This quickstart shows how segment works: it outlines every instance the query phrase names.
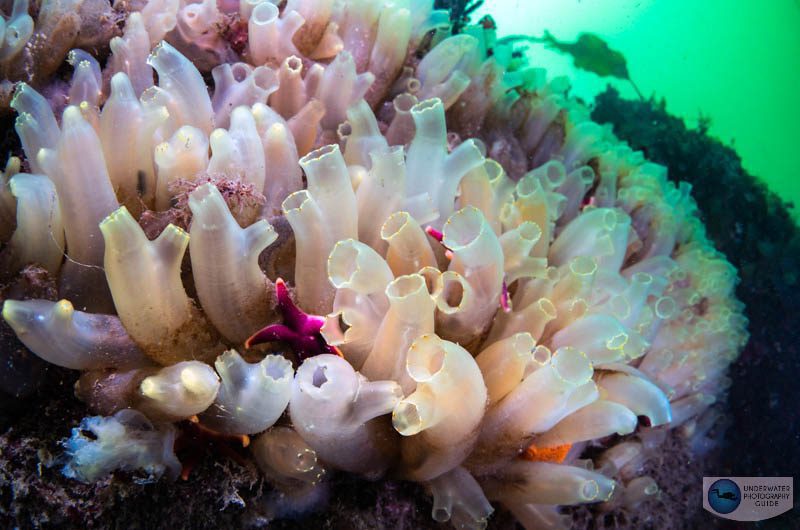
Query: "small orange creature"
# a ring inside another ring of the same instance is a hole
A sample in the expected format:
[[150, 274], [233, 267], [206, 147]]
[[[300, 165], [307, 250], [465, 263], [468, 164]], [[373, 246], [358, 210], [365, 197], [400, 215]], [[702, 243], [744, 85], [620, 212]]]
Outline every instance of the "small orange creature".
[[540, 462], [563, 463], [572, 446], [571, 444], [566, 444], [557, 446], [540, 448], [533, 444], [522, 454], [522, 458], [532, 461]]

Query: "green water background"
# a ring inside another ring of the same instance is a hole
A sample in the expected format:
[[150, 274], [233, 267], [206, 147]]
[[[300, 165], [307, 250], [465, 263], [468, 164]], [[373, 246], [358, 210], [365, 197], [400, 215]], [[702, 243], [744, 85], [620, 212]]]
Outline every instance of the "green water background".
[[[763, 181], [785, 200], [795, 202], [794, 216], [800, 220], [800, 50], [800, 0], [487, 0], [472, 20], [490, 13], [497, 23], [499, 36], [510, 34], [542, 35], [546, 28], [559, 40], [574, 41], [581, 32], [595, 33], [625, 55], [631, 76], [645, 96], [666, 97], [668, 112], [683, 118], [688, 126], [696, 126], [701, 115], [710, 119], [709, 134], [735, 148], [742, 158], [744, 167]], [[547, 68], [549, 75], [566, 75], [573, 79], [573, 93], [589, 101], [611, 83], [626, 97], [637, 97], [629, 83], [574, 69], [569, 56], [546, 50], [542, 44], [531, 44], [529, 50], [532, 64]]]

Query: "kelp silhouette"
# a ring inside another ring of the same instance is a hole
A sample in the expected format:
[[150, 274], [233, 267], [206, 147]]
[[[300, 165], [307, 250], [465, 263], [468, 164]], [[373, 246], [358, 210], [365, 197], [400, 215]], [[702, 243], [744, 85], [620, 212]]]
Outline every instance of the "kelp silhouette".
[[581, 33], [575, 42], [565, 42], [557, 40], [550, 32], [546, 30], [543, 37], [538, 37], [514, 35], [500, 39], [497, 43], [510, 43], [516, 41], [526, 41], [542, 43], [549, 49], [571, 55], [575, 67], [595, 74], [601, 77], [613, 77], [629, 81], [640, 99], [645, 99], [630, 76], [627, 66], [627, 61], [621, 52], [611, 49], [605, 41], [595, 34], [589, 33]]

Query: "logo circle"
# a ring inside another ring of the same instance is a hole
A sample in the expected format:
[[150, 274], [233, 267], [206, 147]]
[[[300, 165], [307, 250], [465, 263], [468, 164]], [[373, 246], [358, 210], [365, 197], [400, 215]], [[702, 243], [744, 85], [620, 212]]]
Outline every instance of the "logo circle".
[[709, 504], [713, 510], [720, 514], [728, 514], [737, 509], [741, 502], [741, 492], [739, 486], [733, 481], [729, 479], [721, 479], [714, 482], [709, 489], [707, 493], [707, 497]]

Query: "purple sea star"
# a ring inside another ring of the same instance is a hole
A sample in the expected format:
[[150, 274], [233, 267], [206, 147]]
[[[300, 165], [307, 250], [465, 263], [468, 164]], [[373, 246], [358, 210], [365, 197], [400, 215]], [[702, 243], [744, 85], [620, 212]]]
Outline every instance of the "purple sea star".
[[512, 309], [510, 294], [508, 289], [508, 285], [505, 278], [502, 283], [502, 290], [500, 300], [500, 304], [502, 309], [505, 313], [509, 313]]
[[254, 333], [245, 343], [246, 348], [266, 342], [281, 341], [289, 345], [301, 361], [307, 358], [326, 353], [342, 356], [341, 352], [334, 346], [328, 345], [320, 332], [325, 322], [325, 318], [321, 316], [308, 314], [295, 305], [291, 299], [285, 282], [279, 278], [276, 282], [277, 306], [283, 318], [283, 324], [272, 324]]

